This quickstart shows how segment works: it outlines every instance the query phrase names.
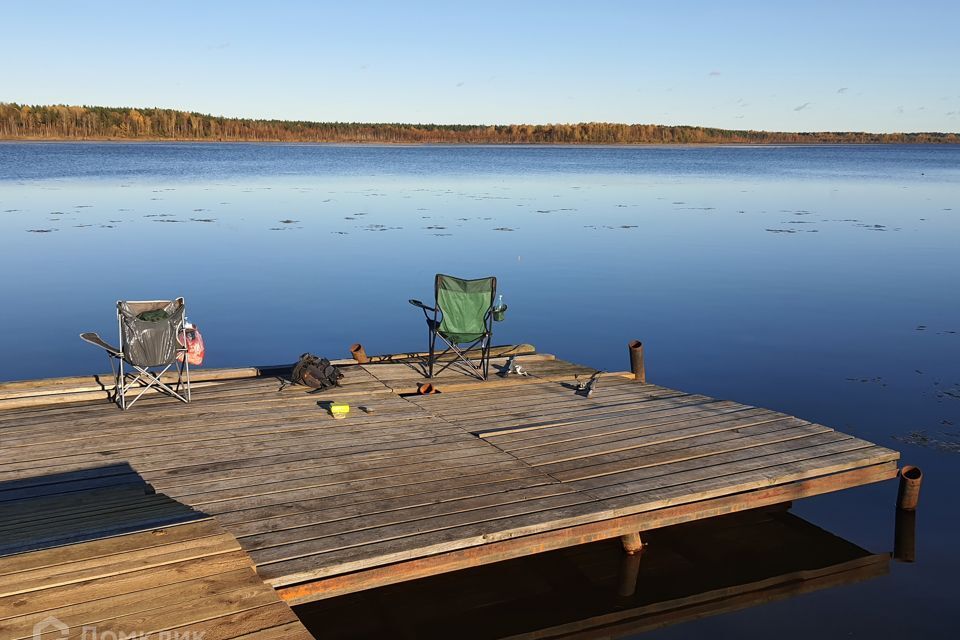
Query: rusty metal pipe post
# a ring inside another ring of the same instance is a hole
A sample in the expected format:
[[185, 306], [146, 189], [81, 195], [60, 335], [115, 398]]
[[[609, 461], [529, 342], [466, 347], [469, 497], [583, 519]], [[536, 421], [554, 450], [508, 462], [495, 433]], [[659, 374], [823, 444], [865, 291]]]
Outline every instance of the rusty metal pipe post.
[[628, 348], [630, 357], [631, 371], [634, 375], [636, 381], [645, 384], [646, 378], [643, 346], [642, 342], [638, 340], [633, 340], [628, 343]]
[[897, 508], [896, 512], [894, 536], [894, 546], [893, 557], [900, 562], [911, 563], [916, 561], [916, 511], [909, 511]]
[[628, 598], [633, 596], [636, 591], [642, 553], [624, 554], [621, 564], [618, 588], [618, 595], [622, 598]]
[[897, 500], [897, 508], [906, 511], [912, 511], [917, 508], [923, 475], [921, 471], [918, 467], [910, 465], [905, 465], [900, 471], [900, 481]]
[[621, 542], [624, 549], [627, 554], [635, 554], [641, 551], [643, 547], [643, 544], [639, 533], [628, 533], [621, 536]]
[[355, 343], [350, 346], [350, 351], [351, 355], [356, 362], [360, 364], [368, 363], [369, 359], [362, 344], [360, 343]]

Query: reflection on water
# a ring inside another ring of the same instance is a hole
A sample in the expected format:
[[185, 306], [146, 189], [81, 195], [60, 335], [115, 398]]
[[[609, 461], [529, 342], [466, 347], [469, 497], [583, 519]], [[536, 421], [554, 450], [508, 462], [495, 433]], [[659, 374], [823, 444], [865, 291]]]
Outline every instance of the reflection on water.
[[[78, 339], [81, 330], [114, 336], [115, 300], [186, 296], [190, 318], [204, 330], [208, 367], [292, 363], [303, 351], [344, 358], [351, 343], [363, 342], [369, 354], [420, 350], [426, 346], [422, 320], [406, 299], [430, 300], [434, 272], [471, 277], [497, 275], [510, 313], [496, 328], [495, 343], [532, 342], [541, 350], [608, 371], [627, 369], [627, 341], [643, 339], [650, 382], [784, 411], [902, 451], [904, 461], [924, 468], [923, 536], [917, 540], [917, 563], [893, 565], [891, 579], [872, 581], [854, 591], [832, 590], [827, 600], [813, 594], [735, 616], [720, 616], [692, 624], [701, 635], [734, 631], [741, 636], [764, 637], [765, 610], [796, 621], [788, 631], [823, 634], [823, 625], [860, 632], [951, 635], [960, 615], [952, 598], [960, 565], [954, 538], [960, 523], [954, 504], [960, 470], [960, 147], [696, 147], [695, 148], [411, 147], [211, 144], [0, 144], [0, 380], [103, 372], [104, 356]], [[795, 511], [868, 548], [890, 548], [888, 517], [897, 487], [886, 484], [798, 502]]]
[[297, 607], [298, 615], [318, 638], [494, 638], [627, 637], [664, 627], [741, 610], [826, 589], [852, 584], [889, 574], [889, 554], [873, 554], [779, 508], [738, 514], [648, 532], [644, 537], [647, 545], [642, 554], [626, 556], [616, 539], [391, 586]]

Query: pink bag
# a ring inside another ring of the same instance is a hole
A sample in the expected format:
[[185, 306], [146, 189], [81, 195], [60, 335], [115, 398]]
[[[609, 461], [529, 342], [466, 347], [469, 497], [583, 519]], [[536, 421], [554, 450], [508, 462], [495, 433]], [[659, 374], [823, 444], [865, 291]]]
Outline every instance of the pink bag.
[[[187, 360], [190, 365], [195, 366], [202, 365], [205, 354], [205, 347], [203, 339], [199, 329], [194, 326], [191, 326], [185, 329], [187, 354]], [[177, 359], [182, 362], [184, 353], [179, 353]], [[178, 341], [180, 338], [180, 334], [178, 334]]]

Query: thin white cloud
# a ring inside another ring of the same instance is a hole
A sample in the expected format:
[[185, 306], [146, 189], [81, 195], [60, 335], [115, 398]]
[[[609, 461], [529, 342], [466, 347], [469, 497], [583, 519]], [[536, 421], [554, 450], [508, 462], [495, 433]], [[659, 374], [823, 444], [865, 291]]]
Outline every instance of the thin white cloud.
[[812, 103], [808, 102], [806, 102], [794, 108], [793, 110], [797, 112], [804, 110], [809, 107]]

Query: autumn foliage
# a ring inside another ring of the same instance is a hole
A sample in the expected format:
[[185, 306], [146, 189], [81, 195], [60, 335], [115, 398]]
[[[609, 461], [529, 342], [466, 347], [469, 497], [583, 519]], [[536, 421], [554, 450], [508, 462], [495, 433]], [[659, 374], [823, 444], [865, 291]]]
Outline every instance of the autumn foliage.
[[742, 143], [765, 144], [838, 143], [959, 143], [960, 136], [953, 133], [899, 133], [885, 134], [854, 132], [773, 132], [643, 124], [594, 123], [533, 125], [458, 125], [318, 122], [227, 118], [167, 109], [52, 105], [22, 105], [0, 102], [0, 139], [69, 140], [150, 140], [381, 143], [541, 144], [585, 144]]

